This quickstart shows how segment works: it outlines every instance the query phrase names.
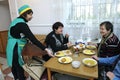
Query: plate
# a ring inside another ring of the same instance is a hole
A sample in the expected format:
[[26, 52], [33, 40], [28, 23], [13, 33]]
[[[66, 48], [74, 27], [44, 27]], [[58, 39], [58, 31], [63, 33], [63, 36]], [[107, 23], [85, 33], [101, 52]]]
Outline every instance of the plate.
[[83, 50], [83, 53], [87, 55], [94, 55], [95, 53], [95, 51], [93, 50], [92, 50], [87, 49]]
[[85, 48], [85, 44], [81, 43], [78, 44], [80, 48]]
[[94, 45], [87, 45], [86, 48], [91, 49], [96, 49], [96, 46]]
[[72, 58], [67, 56], [68, 57], [62, 57], [58, 58], [58, 62], [65, 64], [70, 63], [71, 63], [73, 59]]
[[63, 51], [59, 51], [55, 53], [56, 58], [57, 57], [61, 57], [65, 56], [72, 55], [71, 51], [69, 50], [61, 50]]
[[70, 50], [63, 50], [63, 51], [65, 55], [65, 56], [72, 55], [72, 54]]
[[64, 52], [63, 51], [59, 51], [54, 54], [56, 57], [61, 57], [65, 56]]
[[97, 65], [97, 61], [91, 58], [84, 58], [82, 61], [83, 64], [89, 67], [93, 67]]

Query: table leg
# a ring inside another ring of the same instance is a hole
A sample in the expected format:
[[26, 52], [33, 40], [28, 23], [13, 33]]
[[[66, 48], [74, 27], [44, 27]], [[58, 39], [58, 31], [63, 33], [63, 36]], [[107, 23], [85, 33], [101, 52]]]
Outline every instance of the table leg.
[[88, 79], [90, 80], [94, 80], [94, 78], [90, 78], [92, 79]]
[[49, 68], [47, 68], [48, 80], [51, 80], [51, 72]]

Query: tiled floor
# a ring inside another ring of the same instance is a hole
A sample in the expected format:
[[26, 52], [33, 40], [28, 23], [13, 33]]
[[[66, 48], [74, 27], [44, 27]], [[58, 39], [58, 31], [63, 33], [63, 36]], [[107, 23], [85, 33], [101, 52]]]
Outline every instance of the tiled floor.
[[13, 77], [12, 72], [11, 74], [11, 69], [7, 66], [6, 55], [2, 53], [0, 53], [0, 64], [2, 64], [2, 72], [4, 76], [5, 80], [14, 80]]
[[[12, 73], [11, 72], [11, 68], [10, 68], [7, 66], [6, 55], [2, 53], [0, 53], [0, 64], [2, 64], [2, 72], [4, 76], [4, 80], [14, 80], [13, 77]], [[27, 80], [31, 80], [29, 76], [27, 79]], [[27, 72], [25, 75], [28, 76]], [[1, 79], [0, 78], [0, 80], [1, 80]]]

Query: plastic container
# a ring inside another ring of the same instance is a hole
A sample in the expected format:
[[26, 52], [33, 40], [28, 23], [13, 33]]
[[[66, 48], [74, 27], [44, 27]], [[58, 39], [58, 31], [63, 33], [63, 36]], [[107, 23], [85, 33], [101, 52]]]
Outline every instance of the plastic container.
[[81, 61], [73, 61], [72, 63], [72, 67], [75, 68], [79, 68], [81, 63], [79, 62]]

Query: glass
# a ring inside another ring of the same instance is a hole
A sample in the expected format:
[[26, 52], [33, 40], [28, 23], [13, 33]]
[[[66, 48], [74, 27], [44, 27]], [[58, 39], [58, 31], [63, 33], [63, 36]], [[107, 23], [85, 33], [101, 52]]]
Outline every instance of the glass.
[[79, 56], [79, 52], [77, 51], [75, 52], [74, 53], [74, 57], [78, 57]]
[[75, 39], [73, 36], [71, 36], [70, 35], [69, 40], [74, 46], [76, 40]]

